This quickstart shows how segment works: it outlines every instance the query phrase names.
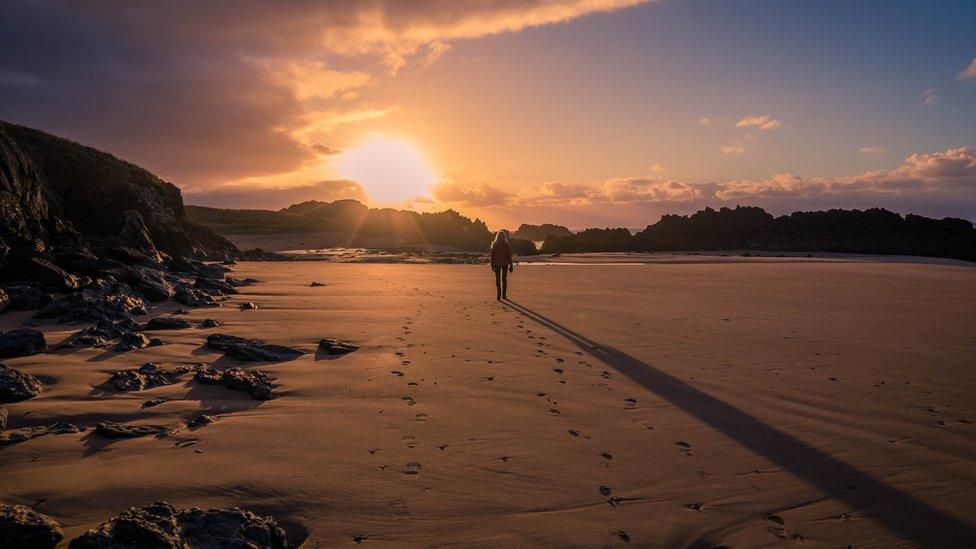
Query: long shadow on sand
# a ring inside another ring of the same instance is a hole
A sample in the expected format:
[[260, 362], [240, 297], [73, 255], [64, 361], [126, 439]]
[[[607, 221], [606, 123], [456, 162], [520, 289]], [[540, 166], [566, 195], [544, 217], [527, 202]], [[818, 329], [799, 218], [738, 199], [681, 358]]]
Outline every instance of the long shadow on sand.
[[976, 544], [976, 528], [933, 507], [856, 467], [846, 463], [747, 413], [615, 348], [600, 344], [525, 307], [509, 300], [506, 304], [536, 322], [562, 336], [589, 354], [666, 400], [810, 484], [884, 526], [899, 537], [927, 547], [962, 546]]

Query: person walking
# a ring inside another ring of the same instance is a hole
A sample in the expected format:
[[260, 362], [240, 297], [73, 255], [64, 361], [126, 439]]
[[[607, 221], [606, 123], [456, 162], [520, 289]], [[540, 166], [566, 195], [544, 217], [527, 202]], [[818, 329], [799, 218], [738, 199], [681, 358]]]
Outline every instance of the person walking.
[[508, 232], [505, 230], [500, 230], [496, 235], [491, 247], [490, 260], [490, 265], [495, 275], [496, 295], [497, 300], [507, 299], [507, 274], [513, 272], [514, 266], [512, 249], [508, 239]]

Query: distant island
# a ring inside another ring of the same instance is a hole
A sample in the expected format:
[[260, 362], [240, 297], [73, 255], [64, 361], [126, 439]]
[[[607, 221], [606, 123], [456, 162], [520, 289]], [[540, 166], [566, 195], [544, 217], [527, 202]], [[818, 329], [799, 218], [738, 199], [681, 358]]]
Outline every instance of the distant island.
[[884, 209], [850, 210], [833, 209], [826, 211], [801, 212], [775, 217], [759, 207], [739, 206], [715, 210], [708, 207], [689, 216], [667, 215], [633, 236], [628, 229], [588, 229], [569, 236], [548, 236], [542, 247], [542, 253], [599, 252], [639, 251], [644, 252], [706, 250], [745, 250], [819, 252], [930, 256], [976, 261], [976, 230], [970, 221], [957, 218], [934, 219], [912, 214], [902, 216]]
[[557, 237], [572, 236], [574, 233], [566, 227], [552, 224], [532, 225], [523, 223], [519, 227], [512, 235], [515, 238], [533, 241], [542, 241], [551, 236]]

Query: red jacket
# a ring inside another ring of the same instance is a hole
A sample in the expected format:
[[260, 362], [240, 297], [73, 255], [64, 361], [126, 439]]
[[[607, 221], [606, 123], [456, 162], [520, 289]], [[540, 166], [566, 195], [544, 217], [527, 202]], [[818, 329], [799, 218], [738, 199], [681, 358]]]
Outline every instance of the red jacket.
[[506, 267], [513, 264], [513, 254], [510, 244], [505, 240], [500, 240], [492, 246], [490, 263], [492, 267]]

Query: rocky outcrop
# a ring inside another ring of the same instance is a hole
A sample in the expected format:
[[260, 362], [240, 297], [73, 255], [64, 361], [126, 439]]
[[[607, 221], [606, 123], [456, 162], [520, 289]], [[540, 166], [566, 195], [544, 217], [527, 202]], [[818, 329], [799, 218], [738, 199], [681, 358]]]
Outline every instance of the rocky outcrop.
[[145, 170], [100, 151], [36, 130], [0, 121], [0, 237], [10, 249], [52, 250], [73, 243], [88, 243], [92, 249], [106, 249], [116, 246], [126, 246], [151, 258], [159, 252], [171, 255], [222, 255], [238, 253], [234, 246], [210, 230], [187, 220], [180, 189]]
[[0, 504], [0, 549], [52, 549], [63, 539], [63, 532], [58, 522], [46, 515], [39, 513], [28, 507], [21, 505], [14, 505]]
[[171, 384], [177, 381], [184, 375], [194, 369], [190, 366], [180, 366], [173, 370], [167, 370], [153, 363], [145, 363], [137, 369], [121, 370], [114, 372], [108, 381], [117, 391], [138, 391]]
[[273, 390], [275, 386], [270, 375], [264, 372], [234, 368], [221, 371], [213, 368], [198, 371], [195, 378], [198, 382], [209, 385], [221, 384], [230, 389], [249, 393], [257, 400], [270, 400], [274, 398]]
[[38, 379], [31, 375], [0, 363], [0, 403], [21, 401], [34, 397], [43, 389], [43, 385]]
[[132, 508], [78, 537], [69, 544], [69, 549], [104, 549], [120, 547], [154, 547], [179, 549], [200, 548], [285, 549], [291, 547], [285, 532], [273, 518], [258, 515], [238, 508], [228, 509], [205, 509], [196, 508], [180, 510], [165, 502], [157, 502], [142, 508]]
[[27, 328], [23, 328], [6, 332], [0, 333], [0, 358], [9, 358], [35, 355], [46, 351], [47, 345], [43, 334], [38, 330]]
[[168, 431], [166, 427], [159, 425], [137, 425], [125, 424], [109, 421], [105, 421], [97, 424], [95, 429], [95, 433], [101, 436], [109, 438], [134, 438], [151, 435], [158, 436], [165, 436]]
[[88, 347], [106, 347], [112, 340], [119, 339], [131, 333], [141, 331], [142, 327], [136, 322], [130, 319], [120, 321], [104, 320], [99, 322], [94, 326], [87, 327], [71, 335], [57, 347], [66, 349]]
[[7, 286], [4, 290], [10, 301], [10, 309], [17, 311], [34, 310], [40, 309], [51, 302], [51, 296], [37, 287], [30, 285], [17, 285], [13, 286]]
[[180, 318], [174, 317], [158, 317], [150, 319], [147, 323], [146, 328], [148, 330], [179, 330], [192, 328], [193, 326], [190, 322]]
[[329, 355], [340, 355], [352, 352], [358, 349], [358, 346], [348, 342], [334, 339], [325, 338], [320, 340], [319, 345], [320, 350]]
[[276, 362], [292, 360], [306, 353], [302, 350], [280, 345], [264, 343], [258, 340], [223, 334], [211, 334], [207, 339], [206, 346], [211, 349], [223, 351], [226, 355], [241, 361], [257, 361]]
[[67, 422], [57, 422], [49, 425], [25, 427], [4, 432], [0, 435], [0, 445], [12, 444], [51, 434], [57, 435], [82, 432], [86, 429]]

